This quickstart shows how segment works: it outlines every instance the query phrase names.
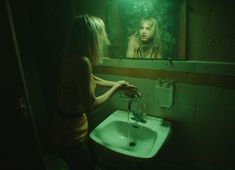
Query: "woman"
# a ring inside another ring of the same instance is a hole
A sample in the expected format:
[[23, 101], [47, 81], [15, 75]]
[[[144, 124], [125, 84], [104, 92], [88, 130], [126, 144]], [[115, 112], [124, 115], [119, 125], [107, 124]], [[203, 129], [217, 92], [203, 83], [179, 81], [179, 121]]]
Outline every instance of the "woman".
[[160, 59], [161, 58], [160, 49], [161, 45], [160, 42], [159, 29], [158, 25], [157, 20], [152, 17], [146, 17], [148, 18], [143, 18], [140, 20], [139, 29], [138, 31], [129, 37], [128, 45], [127, 54], [126, 54], [128, 58], [156, 58]]
[[[136, 87], [125, 81], [117, 81], [117, 82], [105, 80], [97, 77], [92, 73], [92, 66], [98, 63], [101, 59], [103, 46], [109, 44], [109, 42], [105, 30], [105, 26], [102, 20], [97, 17], [85, 15], [81, 15], [74, 18], [70, 35], [66, 54], [63, 60], [59, 76], [57, 96], [58, 98], [58, 111], [54, 115], [52, 122], [51, 137], [53, 143], [59, 151], [71, 170], [78, 169], [91, 169], [93, 168], [87, 143], [88, 135], [88, 124], [87, 115], [104, 104], [117, 90], [124, 90], [130, 92], [127, 94], [135, 95]], [[102, 86], [110, 88], [105, 93], [99, 96], [95, 96], [95, 88], [98, 86]]]

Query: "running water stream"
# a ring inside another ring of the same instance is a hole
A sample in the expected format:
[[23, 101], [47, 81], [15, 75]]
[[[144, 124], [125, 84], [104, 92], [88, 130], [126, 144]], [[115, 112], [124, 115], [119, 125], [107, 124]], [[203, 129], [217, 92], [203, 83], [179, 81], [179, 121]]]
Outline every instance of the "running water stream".
[[129, 99], [128, 108], [127, 120], [128, 124], [127, 139], [127, 147], [133, 147], [137, 145], [136, 139], [135, 138], [135, 134], [138, 133], [138, 124], [139, 122], [136, 118], [133, 123], [133, 121], [129, 120], [135, 116], [133, 115], [144, 116], [145, 114], [145, 105], [142, 98], [132, 98], [134, 99]]

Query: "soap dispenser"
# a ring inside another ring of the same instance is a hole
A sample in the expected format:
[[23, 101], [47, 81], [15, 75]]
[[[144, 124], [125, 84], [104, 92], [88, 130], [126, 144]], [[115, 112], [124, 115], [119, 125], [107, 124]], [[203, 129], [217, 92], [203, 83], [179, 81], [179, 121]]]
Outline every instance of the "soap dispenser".
[[171, 108], [173, 104], [173, 95], [174, 85], [174, 81], [172, 80], [164, 80], [160, 79], [158, 80], [157, 81], [155, 87], [155, 95], [156, 99], [158, 99], [160, 106], [166, 108]]

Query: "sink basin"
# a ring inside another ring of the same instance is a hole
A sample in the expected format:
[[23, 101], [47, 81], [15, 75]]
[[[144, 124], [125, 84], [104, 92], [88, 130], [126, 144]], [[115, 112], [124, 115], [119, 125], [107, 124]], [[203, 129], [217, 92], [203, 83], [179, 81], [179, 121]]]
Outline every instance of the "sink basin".
[[118, 153], [133, 157], [140, 158], [151, 158], [155, 156], [162, 147], [167, 140], [171, 132], [171, 123], [163, 119], [149, 116], [145, 116], [146, 123], [138, 122], [130, 118], [133, 115], [129, 115], [130, 119], [128, 119], [128, 112], [120, 110], [114, 112], [96, 127], [89, 135], [92, 140], [96, 143], [108, 149]]

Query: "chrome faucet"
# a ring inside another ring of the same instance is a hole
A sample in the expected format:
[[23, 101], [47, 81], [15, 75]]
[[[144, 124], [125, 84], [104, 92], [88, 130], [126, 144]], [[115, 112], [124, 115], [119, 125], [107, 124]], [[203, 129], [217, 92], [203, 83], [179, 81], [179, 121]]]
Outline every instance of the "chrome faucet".
[[[131, 98], [130, 99], [128, 103], [128, 112], [133, 114], [133, 117], [130, 118], [138, 122], [146, 123], [146, 119], [145, 121], [144, 118], [145, 114], [144, 113], [142, 109], [141, 111], [140, 102], [140, 98], [139, 96], [135, 96], [137, 97]], [[133, 109], [132, 106], [135, 102], [137, 104], [136, 109]]]

